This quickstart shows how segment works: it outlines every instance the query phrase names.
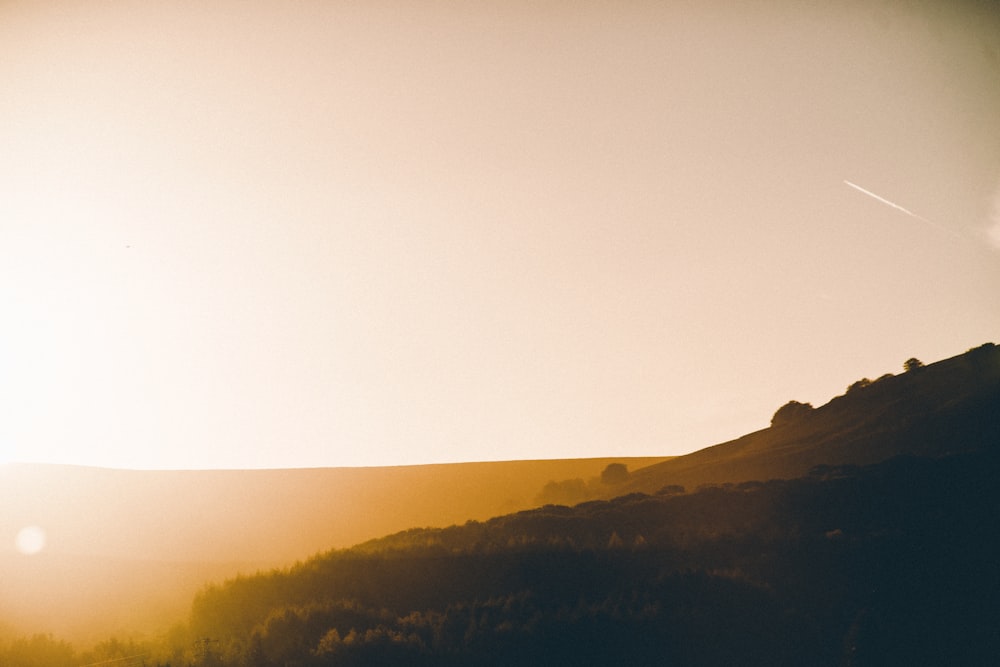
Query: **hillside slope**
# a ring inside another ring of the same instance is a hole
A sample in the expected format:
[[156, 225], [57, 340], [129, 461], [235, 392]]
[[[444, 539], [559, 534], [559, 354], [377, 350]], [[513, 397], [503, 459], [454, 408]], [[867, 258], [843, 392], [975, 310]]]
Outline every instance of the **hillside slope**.
[[939, 456], [979, 448], [1000, 441], [1000, 347], [989, 343], [954, 357], [867, 383], [862, 381], [846, 393], [813, 410], [805, 409], [760, 431], [634, 472], [627, 486], [615, 490], [616, 494], [631, 492], [654, 493], [670, 485], [682, 485], [689, 491], [703, 484], [738, 483], [753, 480], [788, 479], [804, 476], [817, 465], [869, 465], [898, 455]]
[[[818, 409], [798, 409], [791, 419], [779, 414], [771, 429], [634, 473], [625, 488], [688, 479], [718, 480], [691, 493], [631, 494], [569, 506], [554, 505], [442, 529], [413, 529], [320, 556], [289, 570], [235, 580], [204, 590], [193, 602], [189, 633], [217, 639], [221, 664], [363, 665], [368, 664], [485, 665], [558, 664], [836, 665], [991, 664], [1000, 648], [995, 545], [1000, 542], [1000, 500], [993, 486], [1000, 471], [1000, 358], [989, 344], [955, 358], [861, 385]], [[171, 658], [182, 661], [187, 649], [176, 643]]]
[[[402, 529], [417, 526], [442, 526], [529, 508], [547, 481], [565, 476], [594, 478], [611, 462], [622, 462], [637, 469], [668, 457], [622, 458], [467, 463], [390, 467], [263, 470], [142, 471], [31, 464], [0, 464], [0, 535], [13, 535], [25, 525], [40, 525], [48, 535], [48, 552], [118, 558], [189, 561], [241, 561], [265, 564], [285, 564], [334, 547], [344, 547]], [[0, 553], [13, 549], [13, 540], [0, 543]]]
[[899, 457], [867, 467], [830, 471], [808, 477], [668, 496], [631, 495], [569, 507], [552, 506], [444, 529], [416, 529], [312, 559], [290, 570], [234, 580], [202, 592], [194, 601], [188, 634], [162, 654], [173, 663], [191, 660], [191, 638], [208, 637], [216, 648], [215, 665], [413, 665], [763, 665], [872, 666], [927, 664], [990, 665], [1000, 649], [998, 598], [1000, 590], [994, 547], [1000, 540], [1000, 504], [993, 486], [1000, 469], [1000, 446], [986, 450], [934, 458]]

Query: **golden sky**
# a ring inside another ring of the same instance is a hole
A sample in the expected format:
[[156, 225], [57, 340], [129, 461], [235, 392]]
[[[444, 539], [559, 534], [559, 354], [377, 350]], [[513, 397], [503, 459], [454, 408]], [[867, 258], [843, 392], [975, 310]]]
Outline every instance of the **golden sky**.
[[930, 362], [1000, 338], [1000, 17], [990, 2], [711, 2], [68, 2], [0, 1], [0, 459], [146, 468], [290, 467], [684, 453], [764, 427], [777, 407], [791, 399], [821, 404], [861, 377], [898, 371], [910, 355]]

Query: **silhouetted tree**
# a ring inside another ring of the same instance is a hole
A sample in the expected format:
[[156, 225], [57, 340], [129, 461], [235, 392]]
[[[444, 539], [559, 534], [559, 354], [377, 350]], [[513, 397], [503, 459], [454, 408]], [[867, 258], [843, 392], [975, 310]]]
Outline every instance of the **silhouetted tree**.
[[602, 483], [608, 485], [619, 485], [628, 481], [629, 473], [626, 465], [621, 463], [610, 463], [602, 472], [600, 478]]
[[588, 496], [586, 483], [580, 477], [560, 482], [552, 480], [544, 486], [541, 493], [535, 499], [536, 503], [543, 504], [558, 504], [573, 505], [587, 500]]
[[810, 403], [803, 403], [793, 400], [791, 400], [776, 411], [773, 416], [771, 422], [771, 426], [778, 426], [799, 421], [803, 418], [809, 416], [814, 409]]
[[857, 390], [870, 386], [872, 383], [869, 378], [863, 378], [851, 384], [847, 389], [847, 394]]
[[925, 365], [918, 359], [914, 357], [905, 361], [903, 365], [906, 372], [910, 372], [921, 368]]

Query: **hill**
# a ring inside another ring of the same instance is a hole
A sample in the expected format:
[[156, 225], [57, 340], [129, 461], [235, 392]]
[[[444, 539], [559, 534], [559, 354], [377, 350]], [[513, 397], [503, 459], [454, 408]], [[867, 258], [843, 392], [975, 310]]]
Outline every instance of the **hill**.
[[1000, 347], [987, 343], [964, 354], [927, 365], [917, 365], [901, 375], [887, 375], [872, 381], [861, 379], [840, 396], [817, 408], [792, 402], [777, 411], [771, 427], [730, 441], [636, 471], [625, 486], [613, 490], [613, 494], [636, 492], [655, 493], [676, 484], [690, 490], [706, 484], [736, 484], [752, 480], [791, 479], [806, 475], [816, 466], [866, 465], [902, 455], [939, 456], [981, 448], [984, 444], [1000, 441]]
[[[995, 545], [1000, 543], [1000, 503], [993, 484], [1000, 471], [1000, 445], [990, 449], [935, 458], [898, 457], [866, 467], [822, 470], [806, 478], [702, 489], [696, 493], [666, 496], [636, 494], [569, 507], [551, 506], [444, 529], [417, 529], [315, 558], [288, 570], [233, 580], [204, 590], [194, 601], [187, 633], [163, 652], [163, 661], [231, 665], [608, 665], [837, 665], [990, 664], [1000, 650], [1000, 609], [996, 605], [1000, 582], [995, 565]], [[198, 636], [212, 640], [210, 655], [192, 653], [189, 647]]]
[[[992, 484], [1000, 470], [1000, 350], [989, 343], [954, 358], [855, 385], [820, 408], [791, 402], [777, 411], [770, 428], [692, 454], [644, 466], [628, 459], [437, 466], [393, 469], [155, 473], [9, 466], [1, 470], [5, 531], [30, 522], [51, 531], [50, 559], [69, 552], [69, 545], [99, 559], [125, 554], [171, 567], [186, 557], [185, 582], [202, 566], [226, 562], [248, 574], [268, 559], [335, 548], [291, 567], [238, 576], [196, 595], [188, 623], [148, 646], [162, 664], [605, 664], [913, 664], [930, 655], [934, 664], [977, 664], [1000, 648], [995, 600], [1000, 587], [992, 562], [1000, 509]], [[69, 575], [24, 571], [43, 562], [14, 555], [18, 575], [0, 578], [0, 618], [19, 618], [15, 602], [26, 599], [68, 622], [85, 617], [97, 588], [79, 593]], [[134, 599], [117, 596], [103, 612], [136, 618], [154, 607], [149, 579]], [[568, 489], [601, 498], [569, 506], [517, 507]], [[126, 579], [158, 571], [110, 561], [95, 562]], [[594, 478], [618, 461], [638, 470]], [[123, 657], [109, 648], [92, 660]]]
[[[819, 409], [794, 407], [791, 418], [778, 412], [772, 429], [637, 472], [621, 488], [675, 481], [684, 470], [718, 481], [690, 493], [630, 494], [568, 506], [554, 505], [442, 529], [415, 529], [319, 556], [288, 570], [239, 579], [205, 589], [194, 601], [187, 636], [218, 640], [210, 659], [222, 664], [605, 665], [835, 665], [990, 664], [1000, 650], [996, 545], [1000, 543], [1000, 498], [993, 486], [1000, 469], [1000, 374], [996, 347], [988, 345], [924, 368], [913, 365], [906, 375], [858, 385]], [[182, 643], [174, 645], [174, 661], [191, 655]]]
[[[445, 526], [532, 507], [547, 481], [564, 477], [595, 479], [613, 461], [640, 468], [663, 458], [618, 458], [427, 465], [374, 468], [332, 468], [287, 470], [137, 471], [49, 465], [0, 464], [0, 554], [0, 620], [23, 632], [49, 632], [83, 642], [108, 633], [152, 632], [184, 614], [191, 597], [203, 582], [288, 564], [334, 547], [343, 547], [414, 526]], [[25, 526], [40, 526], [48, 536], [44, 552], [27, 557], [14, 550], [15, 535]]]

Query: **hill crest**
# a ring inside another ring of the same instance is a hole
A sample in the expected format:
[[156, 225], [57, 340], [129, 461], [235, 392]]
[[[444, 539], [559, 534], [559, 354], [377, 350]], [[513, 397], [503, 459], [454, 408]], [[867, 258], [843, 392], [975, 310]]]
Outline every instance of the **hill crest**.
[[779, 417], [785, 406], [775, 411], [776, 423], [753, 433], [636, 471], [626, 485], [616, 491], [654, 493], [668, 486], [683, 486], [690, 490], [702, 485], [737, 483], [753, 480], [790, 479], [807, 475], [817, 465], [867, 465], [901, 455], [937, 457], [1000, 443], [1000, 347], [988, 342], [965, 353], [927, 365], [916, 362], [910, 370], [898, 375], [888, 374], [874, 381], [863, 379], [852, 384], [847, 391], [816, 408], [793, 401], [789, 404], [804, 406], [785, 419]]

